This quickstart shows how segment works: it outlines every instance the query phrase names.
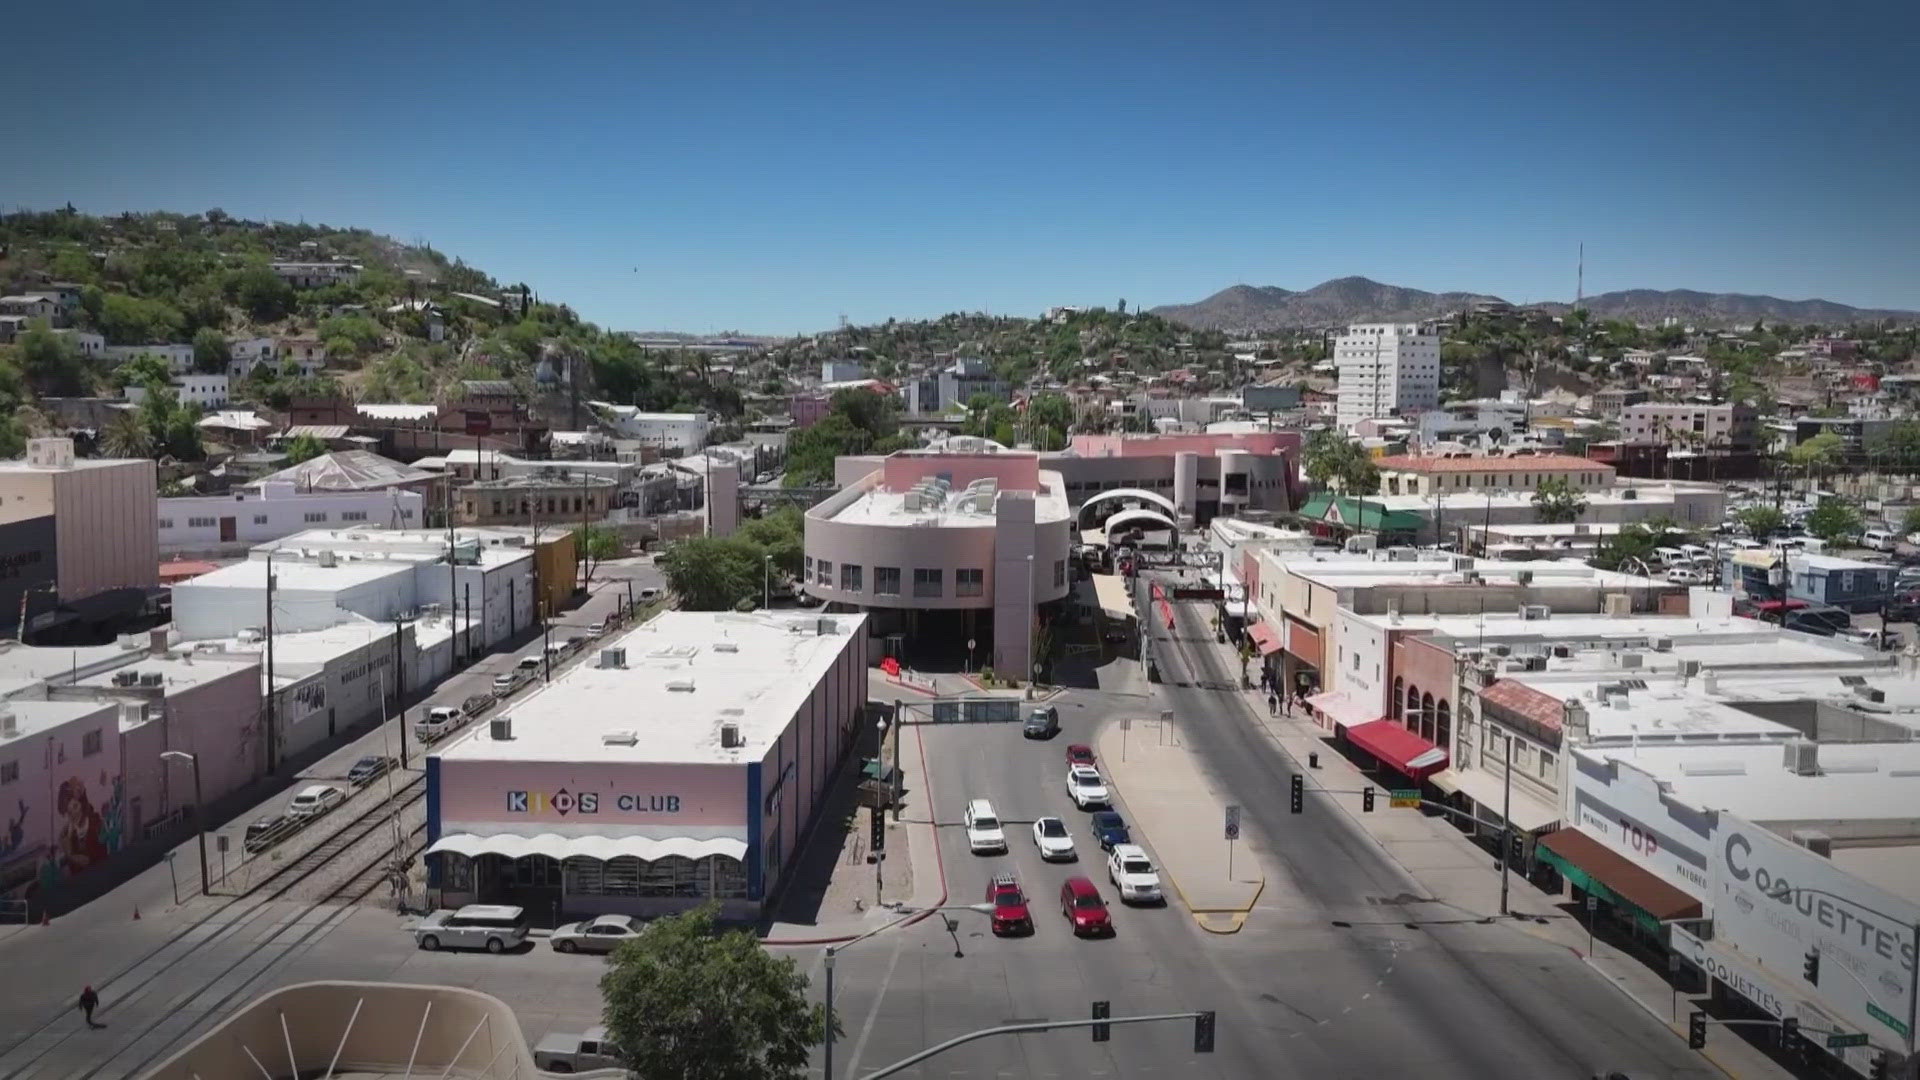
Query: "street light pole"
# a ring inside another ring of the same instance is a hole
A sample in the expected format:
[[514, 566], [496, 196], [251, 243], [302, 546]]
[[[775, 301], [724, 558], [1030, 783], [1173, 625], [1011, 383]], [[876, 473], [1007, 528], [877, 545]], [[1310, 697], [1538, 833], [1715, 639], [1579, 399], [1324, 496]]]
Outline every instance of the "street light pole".
[[190, 763], [192, 768], [201, 881], [203, 895], [211, 895], [209, 867], [206, 843], [206, 814], [202, 796], [200, 770], [197, 754], [181, 751], [163, 751], [159, 756], [166, 760], [184, 760]]
[[762, 610], [770, 610], [770, 580], [771, 554], [765, 554], [763, 558], [763, 603]]
[[824, 948], [826, 1025], [823, 1047], [823, 1080], [834, 1080], [833, 1056], [835, 1038], [834, 1027], [835, 959], [839, 952], [888, 930], [900, 927], [933, 913], [949, 911], [974, 911], [991, 915], [993, 908], [988, 904], [946, 905], [914, 911], [838, 945], [829, 945]]

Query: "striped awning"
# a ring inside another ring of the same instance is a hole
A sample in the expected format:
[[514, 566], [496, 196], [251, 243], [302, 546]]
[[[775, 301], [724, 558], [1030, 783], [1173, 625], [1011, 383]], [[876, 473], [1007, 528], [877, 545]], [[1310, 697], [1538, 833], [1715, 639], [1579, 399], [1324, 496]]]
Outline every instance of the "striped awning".
[[746, 842], [732, 838], [653, 838], [634, 836], [610, 837], [571, 837], [548, 833], [532, 836], [501, 834], [485, 836], [467, 833], [445, 835], [429, 848], [425, 854], [454, 853], [470, 857], [491, 854], [514, 858], [537, 854], [562, 859], [579, 856], [606, 861], [619, 857], [634, 857], [648, 862], [671, 856], [697, 859], [716, 854], [744, 862], [747, 850]]

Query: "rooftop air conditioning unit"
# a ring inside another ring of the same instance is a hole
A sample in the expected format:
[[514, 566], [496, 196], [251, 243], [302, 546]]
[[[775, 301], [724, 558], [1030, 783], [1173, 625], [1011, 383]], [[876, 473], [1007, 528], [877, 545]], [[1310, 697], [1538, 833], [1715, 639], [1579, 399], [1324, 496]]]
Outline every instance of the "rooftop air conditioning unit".
[[157, 672], [140, 673], [139, 686], [149, 688], [164, 686], [164, 674]]
[[1475, 560], [1472, 556], [1456, 555], [1451, 558], [1451, 569], [1457, 572], [1471, 571], [1475, 565]]
[[1645, 658], [1643, 653], [1636, 652], [1623, 652], [1618, 655], [1619, 666], [1624, 669], [1638, 669], [1643, 667]]
[[603, 731], [602, 738], [603, 745], [612, 746], [632, 746], [637, 745], [637, 733], [631, 730]]
[[1538, 620], [1550, 618], [1551, 610], [1548, 605], [1540, 604], [1522, 605], [1520, 613], [1522, 618], [1528, 620]]
[[691, 693], [695, 691], [696, 685], [692, 679], [678, 679], [667, 681], [666, 688], [669, 692], [684, 693]]
[[1671, 652], [1674, 646], [1673, 638], [1667, 637], [1659, 637], [1652, 640], [1652, 647], [1655, 652]]
[[136, 685], [139, 680], [139, 673], [132, 671], [120, 671], [113, 674], [112, 685], [123, 687]]
[[19, 729], [16, 715], [12, 708], [4, 705], [0, 705], [0, 738], [13, 738], [19, 736]]
[[1853, 688], [1855, 695], [1867, 702], [1879, 704], [1885, 702], [1885, 690], [1869, 686], [1861, 685]]
[[626, 667], [626, 651], [624, 647], [607, 647], [600, 650], [598, 666], [603, 669], [622, 668]]
[[1610, 618], [1626, 618], [1632, 614], [1632, 602], [1631, 597], [1623, 593], [1611, 593], [1606, 596], [1604, 614]]
[[1679, 665], [1679, 672], [1682, 678], [1689, 679], [1698, 675], [1702, 665], [1698, 659], [1683, 659]]
[[1819, 830], [1797, 829], [1791, 832], [1790, 837], [1793, 842], [1824, 858], [1831, 858], [1832, 842], [1830, 835]]
[[1535, 655], [1525, 658], [1524, 670], [1531, 672], [1544, 672], [1547, 668], [1547, 657]]
[[903, 497], [903, 509], [907, 511], [919, 511], [922, 506], [922, 499], [921, 492], [916, 488], [905, 493]]
[[726, 653], [738, 653], [739, 647], [737, 642], [729, 641], [722, 641], [714, 643], [712, 647], [715, 652]]
[[723, 723], [720, 728], [721, 747], [731, 749], [738, 748], [744, 745], [744, 741], [739, 725], [735, 723]]
[[512, 732], [512, 718], [505, 715], [491, 719], [489, 729], [491, 741], [511, 741], [513, 737]]
[[337, 566], [337, 554], [333, 551], [329, 549], [319, 551], [317, 555], [317, 563], [320, 567], [329, 568]]
[[1515, 575], [1515, 579], [1518, 584], [1524, 586], [1530, 585], [1535, 577], [1532, 570], [1518, 570]]
[[1813, 776], [1819, 774], [1818, 755], [1818, 744], [1804, 739], [1795, 739], [1784, 744], [1784, 764], [1789, 771], [1799, 776]]

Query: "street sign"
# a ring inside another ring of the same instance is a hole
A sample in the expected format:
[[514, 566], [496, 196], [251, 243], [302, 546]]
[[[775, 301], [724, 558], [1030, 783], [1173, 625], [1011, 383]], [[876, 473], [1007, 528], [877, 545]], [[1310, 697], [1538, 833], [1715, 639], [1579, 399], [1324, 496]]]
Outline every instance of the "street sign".
[[1418, 789], [1398, 789], [1389, 791], [1390, 806], [1397, 808], [1418, 808], [1421, 802], [1420, 793]]
[[1826, 1048], [1833, 1049], [1868, 1045], [1869, 1039], [1866, 1033], [1834, 1033], [1826, 1036], [1825, 1042]]
[[224, 854], [229, 851], [229, 845], [230, 837], [225, 834], [216, 834], [215, 838], [217, 852]]
[[1120, 721], [1120, 730], [1125, 731], [1129, 731], [1132, 725], [1132, 716], [1123, 716]]
[[464, 416], [464, 424], [465, 434], [469, 436], [481, 437], [492, 435], [492, 418], [490, 413], [485, 411], [467, 410]]
[[1225, 807], [1225, 840], [1236, 840], [1240, 832], [1241, 807], [1236, 804], [1230, 804]]
[[1874, 1019], [1886, 1025], [1904, 1038], [1909, 1034], [1910, 1028], [1905, 1022], [1892, 1016], [1871, 1002], [1867, 1002], [1864, 1010]]

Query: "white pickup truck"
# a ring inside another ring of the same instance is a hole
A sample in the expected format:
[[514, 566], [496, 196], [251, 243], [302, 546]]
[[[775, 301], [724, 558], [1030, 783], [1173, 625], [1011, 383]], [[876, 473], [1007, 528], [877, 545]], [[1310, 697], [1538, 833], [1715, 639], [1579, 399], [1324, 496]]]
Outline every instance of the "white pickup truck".
[[557, 1073], [573, 1073], [602, 1069], [619, 1069], [622, 1064], [617, 1048], [607, 1040], [607, 1033], [604, 1027], [594, 1026], [579, 1034], [557, 1033], [549, 1035], [538, 1043], [533, 1052], [535, 1065], [541, 1069]]

